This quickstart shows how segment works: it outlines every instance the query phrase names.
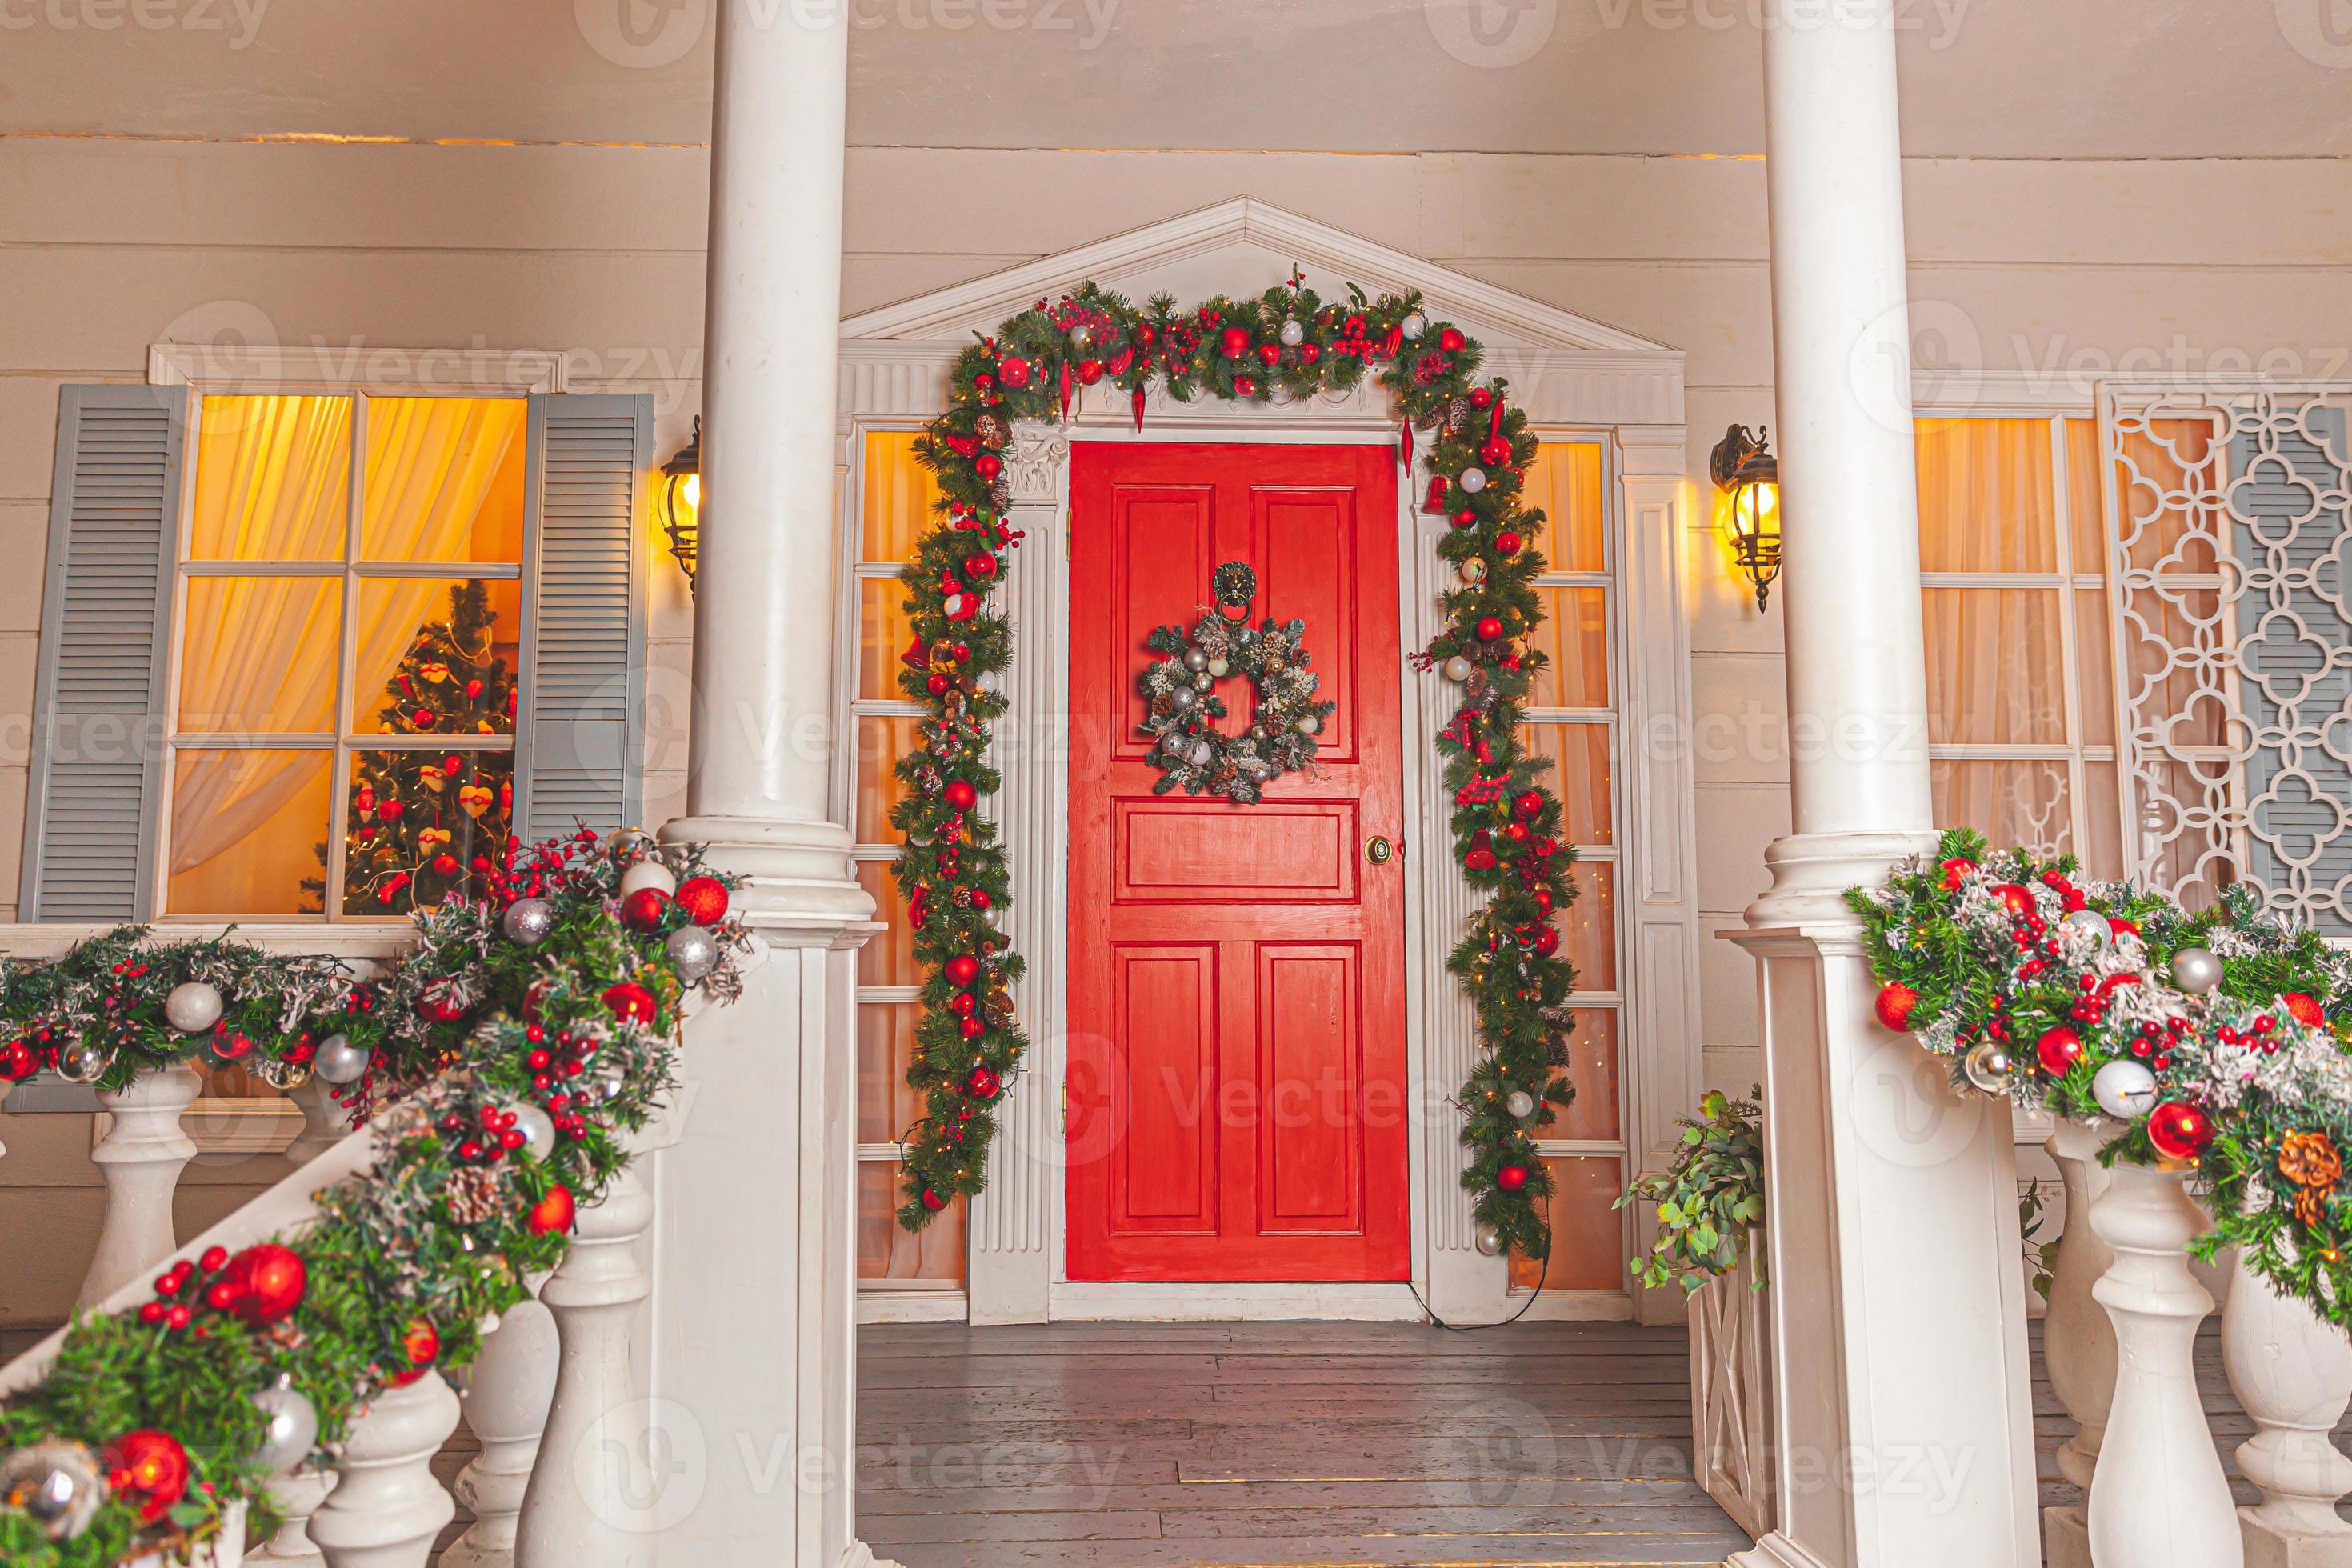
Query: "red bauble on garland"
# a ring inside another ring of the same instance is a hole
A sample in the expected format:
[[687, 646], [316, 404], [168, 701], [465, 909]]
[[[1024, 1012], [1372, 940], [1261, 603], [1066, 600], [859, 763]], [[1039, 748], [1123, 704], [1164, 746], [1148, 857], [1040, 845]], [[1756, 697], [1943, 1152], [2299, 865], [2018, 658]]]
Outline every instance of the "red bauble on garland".
[[716, 924], [725, 918], [730, 903], [728, 889], [719, 879], [707, 876], [697, 876], [681, 884], [672, 900], [695, 924], [707, 927]]
[[101, 1456], [110, 1489], [116, 1496], [137, 1506], [142, 1525], [159, 1521], [184, 1495], [191, 1475], [190, 1459], [184, 1447], [171, 1435], [157, 1429], [144, 1428], [124, 1433], [106, 1445]]
[[467, 1009], [464, 1003], [457, 999], [449, 984], [446, 981], [430, 984], [420, 993], [415, 1006], [417, 1013], [428, 1021], [446, 1023], [455, 1021], [464, 1016]]
[[1891, 983], [1883, 987], [1875, 999], [1874, 1007], [1879, 1021], [1887, 1028], [1898, 1032], [1907, 1032], [1909, 1017], [1918, 1000], [1916, 992], [1909, 986], [1899, 983]]
[[1483, 641], [1494, 641], [1501, 638], [1505, 634], [1504, 623], [1496, 616], [1487, 616], [1478, 618], [1475, 627], [1475, 635]]
[[657, 929], [666, 916], [671, 900], [668, 895], [658, 889], [647, 887], [636, 889], [626, 896], [621, 906], [621, 919], [625, 925], [639, 931], [648, 931]]
[[656, 1015], [657, 1007], [654, 995], [646, 986], [635, 982], [623, 982], [607, 988], [602, 994], [602, 1000], [615, 1017], [625, 1022], [651, 1022]]
[[968, 812], [973, 809], [978, 800], [977, 789], [969, 782], [961, 778], [947, 781], [943, 792], [943, 800], [952, 809], [959, 812]]
[[2031, 889], [2018, 883], [2007, 883], [1993, 889], [1995, 896], [2013, 917], [2030, 915], [2036, 912], [2035, 901]]
[[256, 1326], [266, 1326], [284, 1321], [299, 1308], [307, 1291], [307, 1267], [300, 1256], [286, 1247], [266, 1243], [250, 1247], [228, 1260], [224, 1280], [233, 1288], [229, 1310], [241, 1321]]
[[568, 1233], [572, 1226], [576, 1215], [576, 1201], [569, 1187], [559, 1184], [552, 1187], [530, 1209], [528, 1216], [530, 1227], [533, 1234]]
[[2200, 1108], [2172, 1100], [2157, 1106], [2146, 1123], [2149, 1142], [2158, 1153], [2175, 1161], [2193, 1161], [2211, 1142], [2214, 1134], [2210, 1120]]
[[1518, 1192], [1525, 1187], [1529, 1178], [1529, 1171], [1525, 1167], [1515, 1163], [1503, 1165], [1497, 1170], [1496, 1178], [1497, 1185], [1506, 1192]]
[[2061, 1026], [2044, 1030], [2037, 1039], [2036, 1055], [2042, 1070], [2054, 1078], [2063, 1078], [2084, 1055], [2084, 1046], [2079, 1035], [2072, 1028]]
[[955, 954], [947, 959], [942, 966], [942, 973], [950, 984], [959, 987], [969, 986], [978, 978], [980, 968], [979, 961], [971, 954]]
[[1547, 924], [1539, 929], [1534, 940], [1532, 952], [1538, 956], [1548, 957], [1556, 952], [1560, 945], [1560, 936], [1556, 928]]
[[1024, 387], [1031, 379], [1031, 367], [1024, 359], [1015, 356], [1003, 358], [998, 368], [999, 378], [1004, 386], [1015, 389]]
[[1943, 859], [1939, 863], [1939, 868], [1943, 874], [1943, 886], [1946, 890], [1957, 890], [1965, 876], [1978, 868], [1976, 863], [1966, 858], [1955, 857]]
[[2326, 1019], [2323, 1007], [2315, 998], [2305, 993], [2295, 992], [2282, 994], [2280, 1000], [2286, 1012], [2299, 1023], [2310, 1027], [2318, 1028], [2326, 1026]]
[[1239, 326], [1230, 326], [1223, 329], [1220, 335], [1220, 350], [1223, 356], [1229, 360], [1240, 359], [1250, 351], [1250, 334], [1246, 329]]
[[994, 1071], [982, 1063], [974, 1067], [968, 1077], [966, 1084], [966, 1093], [971, 1098], [983, 1100], [994, 1100], [1001, 1087], [1000, 1081]]
[[947, 1201], [932, 1188], [925, 1187], [920, 1194], [920, 1203], [925, 1209], [935, 1213], [944, 1209]]

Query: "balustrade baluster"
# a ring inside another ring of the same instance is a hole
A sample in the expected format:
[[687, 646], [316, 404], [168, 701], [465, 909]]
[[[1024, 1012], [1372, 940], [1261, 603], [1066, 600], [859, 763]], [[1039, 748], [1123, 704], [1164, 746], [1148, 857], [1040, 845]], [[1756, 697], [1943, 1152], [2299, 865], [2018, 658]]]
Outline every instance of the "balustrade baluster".
[[2303, 1301], [2284, 1300], [2240, 1258], [2233, 1267], [2221, 1327], [2224, 1365], [2231, 1388], [2258, 1429], [2254, 1436], [2236, 1449], [2240, 1468], [2264, 1494], [2257, 1507], [2239, 1510], [2250, 1568], [2352, 1568], [2352, 1527], [2336, 1515], [2336, 1502], [2352, 1489], [2352, 1462], [2336, 1448], [2329, 1435], [2352, 1401], [2352, 1343], [2342, 1331], [2322, 1321]]
[[476, 1521], [441, 1558], [441, 1568], [503, 1568], [514, 1561], [520, 1517], [547, 1423], [558, 1373], [559, 1342], [555, 1320], [546, 1305], [529, 1299], [508, 1310], [472, 1368], [462, 1399], [467, 1426], [481, 1444], [480, 1452], [457, 1477], [455, 1490]]
[[111, 1117], [111, 1126], [89, 1155], [100, 1169], [107, 1190], [107, 1204], [95, 1251], [76, 1305], [92, 1307], [165, 1261], [174, 1247], [173, 1199], [182, 1171], [198, 1151], [180, 1124], [181, 1112], [198, 1097], [204, 1079], [194, 1064], [184, 1062], [144, 1074], [122, 1089], [100, 1092], [100, 1104]]
[[437, 1373], [429, 1373], [413, 1383], [383, 1392], [352, 1426], [338, 1468], [338, 1480], [309, 1522], [309, 1533], [330, 1568], [424, 1568], [438, 1534], [455, 1515], [455, 1501], [432, 1474], [430, 1464], [457, 1426], [460, 1409], [457, 1395]]

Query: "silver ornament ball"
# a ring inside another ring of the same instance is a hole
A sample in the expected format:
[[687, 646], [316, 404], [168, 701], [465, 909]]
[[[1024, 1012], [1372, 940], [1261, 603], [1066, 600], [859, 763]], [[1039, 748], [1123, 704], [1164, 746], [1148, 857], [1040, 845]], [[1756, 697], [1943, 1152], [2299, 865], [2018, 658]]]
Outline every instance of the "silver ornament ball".
[[719, 955], [716, 938], [704, 927], [689, 925], [672, 932], [665, 942], [666, 954], [683, 980], [691, 983], [703, 977], [716, 966]]
[[0, 1455], [0, 1503], [21, 1511], [49, 1541], [65, 1542], [84, 1533], [109, 1495], [100, 1465], [88, 1448], [68, 1441], [49, 1439]]
[[1286, 320], [1282, 324], [1277, 334], [1280, 342], [1286, 346], [1297, 346], [1304, 342], [1306, 331], [1304, 324], [1296, 320]]
[[2077, 931], [2093, 940], [2096, 945], [2104, 947], [2112, 940], [2113, 933], [2106, 916], [2087, 909], [2074, 911], [2065, 916], [2062, 922], [2062, 928]]
[[1465, 559], [1456, 563], [1457, 574], [1464, 584], [1475, 585], [1485, 581], [1488, 570], [1486, 563], [1483, 557], [1473, 556]]
[[630, 826], [615, 830], [604, 840], [604, 847], [606, 852], [617, 858], [652, 846], [653, 840], [641, 827]]
[[1171, 702], [1175, 709], [1180, 711], [1190, 710], [1197, 701], [1197, 694], [1188, 686], [1179, 686], [1171, 692]]
[[1443, 668], [1443, 672], [1446, 679], [1458, 684], [1466, 682], [1474, 672], [1475, 668], [1471, 661], [1459, 656], [1447, 658]]
[[551, 902], [542, 899], [527, 898], [517, 900], [508, 908], [501, 919], [501, 930], [509, 940], [525, 946], [535, 946], [551, 933], [555, 921], [555, 910]]
[[1182, 662], [1186, 669], [1198, 673], [1209, 668], [1210, 658], [1203, 649], [1196, 647], [1186, 648], [1182, 655]]
[[1537, 1102], [1532, 1095], [1524, 1090], [1514, 1090], [1506, 1099], [1506, 1108], [1509, 1115], [1517, 1120], [1525, 1120], [1533, 1115], [1537, 1107]]
[[108, 1063], [108, 1057], [103, 1048], [90, 1042], [78, 1039], [62, 1047], [58, 1052], [56, 1068], [57, 1076], [68, 1084], [84, 1085], [94, 1082], [102, 1075]]
[[1311, 714], [1297, 720], [1295, 727], [1297, 732], [1303, 735], [1314, 735], [1319, 733], [1322, 727], [1322, 721], [1320, 718]]
[[2174, 984], [2182, 992], [2191, 994], [2201, 994], [2212, 991], [2224, 978], [2221, 962], [2209, 950], [2199, 945], [2177, 950], [2171, 960], [2171, 973]]
[[1213, 749], [1206, 741], [1194, 743], [1188, 754], [1189, 761], [1196, 767], [1206, 766], [1212, 760], [1214, 754]]
[[1406, 315], [1400, 323], [1402, 335], [1407, 341], [1418, 341], [1427, 331], [1427, 321], [1425, 316], [1417, 311]]
[[366, 1072], [373, 1054], [368, 1049], [355, 1045], [344, 1035], [339, 1033], [330, 1037], [319, 1045], [311, 1065], [316, 1076], [330, 1084], [341, 1086], [355, 1081]]
[[1502, 1239], [1497, 1229], [1491, 1226], [1479, 1226], [1474, 1235], [1474, 1244], [1480, 1254], [1490, 1258], [1499, 1256], [1504, 1250]]
[[1231, 671], [1231, 665], [1228, 659], [1222, 658], [1213, 658], [1208, 661], [1207, 671], [1213, 678], [1222, 679]]
[[623, 898], [650, 888], [667, 896], [676, 891], [677, 880], [675, 874], [664, 862], [657, 859], [646, 859], [631, 867], [624, 873], [618, 888]]
[[1457, 483], [1465, 492], [1474, 494], [1483, 490], [1486, 483], [1486, 476], [1482, 468], [1474, 466], [1465, 468], [1458, 477]]
[[310, 1399], [287, 1381], [252, 1395], [252, 1403], [263, 1413], [266, 1421], [265, 1436], [250, 1456], [252, 1464], [272, 1475], [286, 1475], [299, 1468], [316, 1446], [319, 1429], [318, 1415]]
[[313, 1076], [310, 1064], [283, 1061], [274, 1058], [259, 1057], [251, 1065], [250, 1071], [267, 1084], [282, 1091], [290, 1091], [303, 1086]]
[[537, 1105], [522, 1100], [508, 1108], [516, 1118], [514, 1125], [525, 1137], [524, 1148], [535, 1159], [544, 1161], [555, 1147], [556, 1131], [551, 1118]]
[[2153, 1071], [2137, 1060], [2122, 1058], [2104, 1064], [2094, 1075], [2093, 1094], [2104, 1113], [2121, 1120], [2136, 1120], [2147, 1114], [2156, 1106], [2157, 1080]]
[[196, 1034], [209, 1029], [222, 1017], [225, 1003], [220, 992], [210, 984], [191, 980], [174, 987], [165, 999], [164, 1009], [166, 1019], [173, 1028], [186, 1034]]
[[1074, 348], [1084, 349], [1091, 341], [1091, 331], [1087, 325], [1082, 322], [1072, 327], [1067, 334], [1069, 342]]
[[1964, 1059], [1963, 1070], [1969, 1082], [1979, 1090], [1988, 1094], [2006, 1093], [2013, 1061], [2005, 1046], [1998, 1041], [1987, 1039], [1972, 1048]]

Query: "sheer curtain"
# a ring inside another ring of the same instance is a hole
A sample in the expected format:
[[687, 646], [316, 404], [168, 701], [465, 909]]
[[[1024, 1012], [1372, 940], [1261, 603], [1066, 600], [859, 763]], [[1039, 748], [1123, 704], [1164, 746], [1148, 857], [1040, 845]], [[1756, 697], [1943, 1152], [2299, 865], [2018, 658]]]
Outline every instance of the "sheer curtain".
[[[333, 710], [343, 584], [338, 579], [255, 576], [193, 579], [180, 680], [180, 732], [231, 731], [318, 734], [342, 727]], [[280, 397], [220, 400], [250, 405], [214, 426], [209, 401], [200, 436], [196, 554], [257, 562], [341, 558], [351, 402], [342, 398]], [[508, 451], [522, 433], [528, 410], [521, 399], [380, 399], [371, 405], [362, 519], [363, 554], [378, 561], [457, 563]], [[300, 791], [316, 771], [315, 752], [184, 751], [173, 792], [172, 873], [184, 873], [237, 847]], [[448, 584], [426, 578], [362, 596], [355, 691], [380, 689]]]

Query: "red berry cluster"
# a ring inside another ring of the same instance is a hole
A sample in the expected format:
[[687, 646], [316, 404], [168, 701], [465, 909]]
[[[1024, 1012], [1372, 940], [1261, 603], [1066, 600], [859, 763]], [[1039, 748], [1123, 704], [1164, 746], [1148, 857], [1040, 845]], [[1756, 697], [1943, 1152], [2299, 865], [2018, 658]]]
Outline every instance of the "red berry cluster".
[[173, 1331], [192, 1329], [197, 1338], [208, 1336], [211, 1325], [197, 1320], [200, 1310], [226, 1316], [255, 1328], [268, 1328], [293, 1315], [307, 1291], [307, 1267], [299, 1253], [280, 1245], [265, 1242], [233, 1255], [215, 1245], [193, 1260], [179, 1260], [153, 1281], [154, 1299], [142, 1305], [136, 1316], [140, 1323]]

